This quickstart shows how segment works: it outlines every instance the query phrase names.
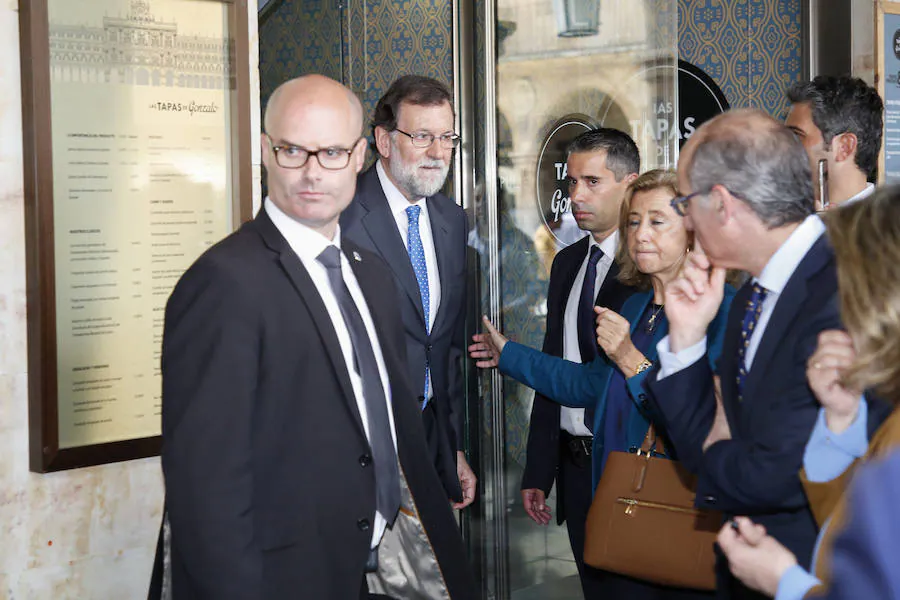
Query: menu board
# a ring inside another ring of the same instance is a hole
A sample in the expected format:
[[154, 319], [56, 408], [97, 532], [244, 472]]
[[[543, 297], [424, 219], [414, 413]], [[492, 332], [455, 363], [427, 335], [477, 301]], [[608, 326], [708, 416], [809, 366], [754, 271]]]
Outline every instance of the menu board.
[[205, 0], [48, 0], [50, 54], [58, 413], [58, 440], [60, 449], [160, 435], [161, 392], [160, 359], [165, 304], [178, 278], [203, 251], [232, 231], [231, 120], [229, 107], [233, 86], [233, 44], [228, 31], [227, 4]]
[[900, 182], [900, 14], [884, 12], [883, 16], [882, 37], [884, 48], [882, 48], [883, 66], [884, 135], [883, 140], [884, 155], [883, 172], [883, 183], [892, 184]]

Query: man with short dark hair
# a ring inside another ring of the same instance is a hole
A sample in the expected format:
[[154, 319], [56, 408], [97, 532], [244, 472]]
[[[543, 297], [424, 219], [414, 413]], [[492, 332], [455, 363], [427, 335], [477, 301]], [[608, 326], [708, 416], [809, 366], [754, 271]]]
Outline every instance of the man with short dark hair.
[[454, 508], [467, 507], [475, 498], [476, 478], [463, 452], [464, 391], [462, 369], [465, 340], [466, 261], [467, 226], [464, 212], [453, 200], [440, 193], [448, 174], [453, 154], [461, 138], [454, 132], [454, 115], [449, 88], [433, 78], [411, 75], [396, 80], [378, 102], [371, 126], [379, 156], [374, 166], [359, 176], [355, 200], [340, 218], [345, 237], [380, 255], [391, 269], [400, 293], [399, 303], [405, 331], [409, 371], [418, 393], [432, 459]]
[[[618, 240], [619, 211], [628, 186], [638, 175], [640, 164], [638, 147], [626, 133], [610, 128], [599, 128], [581, 134], [567, 148], [567, 176], [572, 212], [579, 227], [590, 235], [558, 252], [552, 264], [547, 295], [547, 317], [543, 352], [577, 362], [591, 362], [597, 352], [593, 306], [598, 305], [617, 310], [631, 291], [617, 281], [618, 268], [614, 261]], [[593, 494], [590, 451], [592, 447], [591, 416], [585, 417], [586, 409], [565, 407], [536, 393], [533, 404], [521, 492], [526, 513], [537, 523], [547, 525], [552, 514], [545, 500], [556, 480], [557, 487], [557, 523], [566, 522], [570, 541], [586, 598], [597, 598], [604, 590], [601, 572], [584, 565], [583, 556], [586, 518]], [[590, 300], [586, 315], [579, 315], [580, 298], [587, 285]], [[589, 267], [594, 273], [593, 280], [584, 281]], [[589, 347], [593, 354], [584, 356], [581, 345]], [[596, 256], [593, 266], [589, 264], [592, 253]]]
[[846, 76], [818, 76], [811, 81], [799, 83], [788, 89], [787, 96], [792, 105], [784, 123], [798, 136], [808, 154], [814, 182], [817, 203], [822, 206], [823, 199], [819, 198], [819, 160], [825, 160], [827, 169], [827, 203], [832, 206], [863, 199], [872, 193], [874, 186], [869, 180], [874, 177], [882, 141], [883, 119], [883, 103], [877, 91], [860, 79]]

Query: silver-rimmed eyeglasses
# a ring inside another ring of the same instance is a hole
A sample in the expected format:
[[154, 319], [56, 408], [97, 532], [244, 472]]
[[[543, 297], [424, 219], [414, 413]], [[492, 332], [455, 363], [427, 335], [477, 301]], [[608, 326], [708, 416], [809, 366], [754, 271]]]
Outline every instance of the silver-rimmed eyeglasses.
[[461, 138], [457, 133], [447, 133], [437, 136], [433, 134], [425, 132], [420, 132], [410, 133], [398, 129], [394, 129], [398, 132], [410, 138], [413, 146], [419, 148], [427, 148], [431, 146], [436, 139], [439, 140], [441, 147], [447, 149], [455, 148], [459, 145]]

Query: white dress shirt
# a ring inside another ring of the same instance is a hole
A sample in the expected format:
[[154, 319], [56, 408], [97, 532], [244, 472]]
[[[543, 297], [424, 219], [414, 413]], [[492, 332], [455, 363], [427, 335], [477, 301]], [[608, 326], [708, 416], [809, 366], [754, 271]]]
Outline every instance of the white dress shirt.
[[[422, 198], [411, 204], [403, 194], [388, 177], [380, 160], [376, 164], [376, 171], [384, 193], [404, 244], [408, 249], [408, 235], [409, 223], [406, 209], [410, 206], [415, 205], [421, 208], [418, 222], [420, 237], [425, 255], [429, 292], [429, 309], [427, 330], [430, 332], [440, 305], [441, 295], [441, 286], [437, 262], [437, 258], [426, 199]], [[431, 377], [429, 375], [426, 398], [431, 398], [433, 394], [431, 383]]]
[[868, 197], [875, 191], [875, 186], [872, 182], [867, 182], [865, 188], [861, 191], [844, 202], [840, 205], [848, 205]]
[[[749, 374], [757, 350], [773, 311], [788, 281], [814, 244], [825, 232], [824, 224], [818, 215], [811, 215], [806, 218], [791, 234], [772, 256], [758, 278], [752, 279], [767, 290], [758, 321], [752, 333], [745, 354], [746, 369]], [[668, 335], [657, 345], [661, 367], [658, 379], [662, 379], [690, 366], [705, 354], [707, 341], [705, 337], [698, 343], [677, 353], [671, 353]], [[732, 310], [744, 311], [745, 307], [732, 306]]]
[[[604, 254], [597, 264], [597, 273], [594, 288], [595, 298], [613, 263], [618, 242], [618, 231], [616, 231], [599, 244], [591, 236], [589, 247], [575, 278], [565, 307], [563, 335], [563, 359], [579, 363], [582, 361], [578, 338], [578, 308], [582, 285], [584, 280], [591, 248], [597, 245]], [[592, 436], [591, 432], [584, 422], [585, 409], [561, 406], [560, 428], [575, 436]]]
[[[370, 440], [369, 426], [361, 376], [354, 370], [353, 346], [336, 297], [329, 281], [326, 267], [316, 259], [327, 246], [334, 245], [340, 248], [340, 230], [338, 226], [333, 240], [329, 240], [321, 234], [289, 217], [267, 198], [263, 206], [273, 223], [299, 258], [310, 276], [326, 308], [339, 341], [366, 436]], [[388, 409], [391, 434], [396, 452], [397, 441], [392, 406], [391, 388], [384, 359], [374, 323], [365, 298], [347, 258], [342, 251], [341, 256], [343, 278], [364, 322], [375, 355]], [[371, 547], [376, 547], [380, 541], [386, 526], [386, 520], [381, 513], [376, 512]]]

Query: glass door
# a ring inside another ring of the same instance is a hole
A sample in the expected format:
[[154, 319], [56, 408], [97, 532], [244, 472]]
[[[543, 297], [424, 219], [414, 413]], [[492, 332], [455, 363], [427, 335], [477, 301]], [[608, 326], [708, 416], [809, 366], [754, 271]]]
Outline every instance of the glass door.
[[[472, 228], [469, 236], [473, 298], [470, 313], [470, 330], [478, 330], [478, 316], [486, 314], [512, 339], [540, 349], [544, 334], [549, 267], [557, 251], [583, 236], [570, 214], [565, 179], [565, 144], [581, 132], [596, 126], [616, 127], [632, 135], [642, 153], [642, 169], [674, 165], [678, 148], [677, 89], [677, 0], [475, 0], [461, 3], [460, 29], [471, 28], [473, 55], [469, 125], [475, 146], [463, 149], [463, 172], [469, 164], [474, 175], [474, 192], [464, 199]], [[565, 527], [556, 525], [555, 488], [548, 501], [555, 514], [549, 526], [534, 524], [524, 512], [520, 492], [534, 391], [493, 372], [478, 372], [469, 364], [470, 445], [474, 451], [482, 495], [476, 509], [466, 517], [466, 532], [483, 585], [483, 597], [515, 600], [581, 598], [581, 591]], [[463, 79], [467, 78], [465, 60], [460, 63]]]

